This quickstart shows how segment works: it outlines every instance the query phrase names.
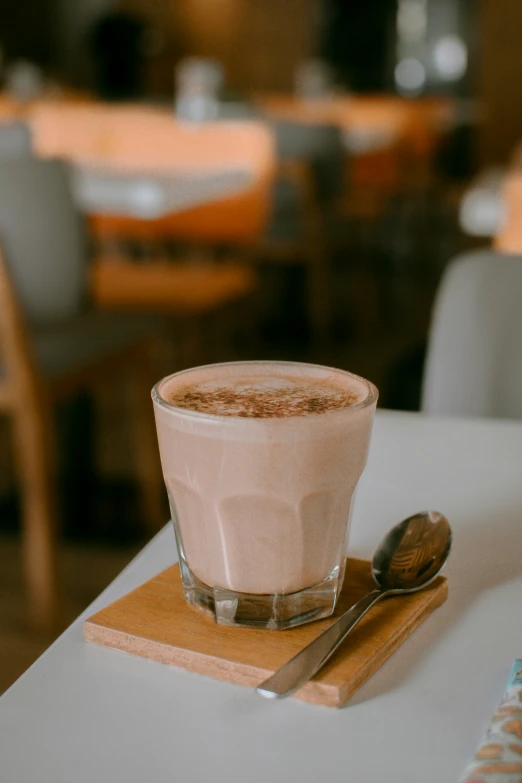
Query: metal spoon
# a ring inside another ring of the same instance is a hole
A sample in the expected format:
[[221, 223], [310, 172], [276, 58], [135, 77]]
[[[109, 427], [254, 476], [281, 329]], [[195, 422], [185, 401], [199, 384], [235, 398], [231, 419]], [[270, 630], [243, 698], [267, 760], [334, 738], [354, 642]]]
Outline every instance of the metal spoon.
[[378, 587], [361, 599], [313, 641], [286, 663], [256, 689], [259, 694], [268, 698], [284, 697], [299, 689], [319, 671], [341, 644], [352, 629], [376, 602], [389, 596], [411, 593], [424, 588], [438, 575], [450, 552], [452, 534], [448, 521], [440, 512], [428, 511], [419, 513], [404, 520], [389, 531], [375, 552], [372, 562], [372, 576]]

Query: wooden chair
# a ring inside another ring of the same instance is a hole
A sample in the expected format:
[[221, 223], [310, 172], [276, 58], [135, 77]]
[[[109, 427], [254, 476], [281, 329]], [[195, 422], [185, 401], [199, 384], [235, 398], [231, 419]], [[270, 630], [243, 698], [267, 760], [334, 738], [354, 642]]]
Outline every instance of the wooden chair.
[[[179, 267], [146, 263], [137, 268], [110, 265], [110, 255], [100, 258], [93, 273], [93, 289], [95, 301], [122, 306], [127, 295], [130, 307], [137, 307], [140, 296], [150, 306], [157, 296], [157, 308], [166, 311], [170, 297], [171, 312], [188, 311], [194, 306], [200, 315], [203, 301], [208, 312], [218, 310], [224, 301], [243, 298], [253, 289], [255, 282], [252, 267], [261, 260], [279, 263], [304, 263], [307, 274], [307, 309], [313, 340], [316, 346], [324, 345], [330, 333], [330, 285], [329, 262], [324, 229], [324, 215], [342, 191], [345, 158], [340, 131], [336, 127], [304, 123], [277, 122], [269, 124], [274, 134], [279, 163], [271, 193], [271, 203], [264, 203], [266, 187], [262, 187], [179, 213], [152, 220], [110, 215], [94, 215], [90, 221], [93, 234], [102, 247], [118, 248], [124, 238], [133, 240], [156, 253], [163, 244], [177, 240], [186, 242], [198, 248], [222, 245], [233, 249], [248, 264], [207, 266], [207, 282], [202, 285], [202, 274], [187, 266]], [[184, 295], [199, 276], [198, 295]], [[119, 273], [129, 284], [116, 287], [112, 282]], [[139, 278], [142, 285], [134, 285]]]
[[[258, 285], [257, 276], [253, 268], [237, 262], [220, 264], [204, 259], [200, 262], [176, 264], [161, 258], [140, 263], [124, 258], [105, 258], [95, 260], [90, 272], [90, 287], [92, 298], [98, 307], [127, 312], [164, 314], [171, 326], [171, 340], [166, 346], [168, 353], [168, 364], [172, 364], [174, 352], [176, 364], [183, 366], [219, 361], [229, 357], [232, 337], [241, 321], [250, 324], [248, 331], [252, 334], [255, 326], [250, 316], [243, 317], [243, 308], [247, 306]], [[154, 244], [162, 238], [151, 235], [146, 244], [148, 251], [154, 253]], [[123, 236], [133, 235], [127, 231]]]
[[124, 259], [97, 259], [90, 271], [91, 293], [99, 306], [125, 310], [147, 310], [182, 316], [206, 316], [255, 291], [256, 279], [252, 271], [240, 265], [209, 266], [205, 264], [185, 265], [170, 264], [166, 261], [140, 264]]
[[21, 158], [0, 161], [0, 412], [12, 418], [23, 505], [22, 529], [25, 570], [33, 622], [42, 627], [54, 626], [59, 609], [57, 566], [58, 507], [56, 485], [57, 462], [52, 404], [80, 390], [92, 389], [112, 378], [116, 385], [126, 376], [132, 379], [131, 389], [135, 396], [132, 420], [135, 442], [134, 453], [146, 521], [153, 531], [164, 521], [163, 504], [164, 496], [150, 401], [150, 387], [154, 379], [151, 364], [158, 334], [158, 324], [155, 319], [92, 311], [83, 306], [86, 287], [86, 259], [80, 221], [71, 200], [67, 166], [62, 162]]
[[[233, 324], [228, 322], [236, 309], [248, 301], [257, 288], [257, 276], [254, 269], [236, 260], [228, 260], [217, 263], [200, 248], [189, 249], [187, 256], [178, 261], [169, 258], [169, 246], [178, 238], [176, 227], [172, 228], [168, 219], [150, 220], [125, 216], [94, 216], [90, 221], [93, 235], [101, 247], [91, 266], [89, 277], [91, 297], [98, 307], [130, 312], [163, 314], [176, 329], [176, 347], [179, 363], [206, 362], [223, 358], [223, 351], [227, 352], [225, 333]], [[139, 249], [144, 261], [137, 262], [126, 252], [125, 247], [130, 242]]]
[[[155, 217], [143, 215], [125, 207], [125, 199], [121, 198], [110, 212], [90, 214], [89, 225], [95, 249], [90, 272], [90, 290], [93, 301], [100, 307], [131, 311], [163, 313], [176, 328], [176, 347], [178, 361], [192, 363], [221, 358], [230, 346], [224, 344], [224, 331], [234, 327], [233, 318], [257, 287], [257, 276], [254, 269], [241, 262], [254, 236], [260, 235], [268, 208], [268, 189], [263, 180], [240, 192], [212, 198], [212, 188], [220, 183], [227, 193], [232, 181], [229, 174], [222, 175], [207, 175], [199, 185], [203, 203], [191, 202], [188, 191], [199, 181], [188, 182], [183, 189], [185, 206]], [[132, 189], [136, 184], [119, 180], [113, 173], [112, 186]], [[213, 256], [214, 246], [226, 247], [228, 253], [217, 261]], [[228, 252], [234, 246], [235, 253]]]

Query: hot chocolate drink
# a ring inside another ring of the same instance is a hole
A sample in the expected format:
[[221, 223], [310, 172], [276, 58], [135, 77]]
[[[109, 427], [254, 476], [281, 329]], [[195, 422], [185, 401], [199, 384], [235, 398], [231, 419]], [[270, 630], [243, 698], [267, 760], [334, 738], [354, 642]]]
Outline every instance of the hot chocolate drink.
[[344, 372], [316, 366], [281, 362], [248, 362], [203, 367], [176, 374], [160, 382], [153, 393], [162, 465], [175, 524], [184, 584], [191, 580], [215, 595], [288, 596], [329, 584], [332, 591], [330, 614], [342, 582], [352, 495], [366, 461], [377, 391], [365, 380]]

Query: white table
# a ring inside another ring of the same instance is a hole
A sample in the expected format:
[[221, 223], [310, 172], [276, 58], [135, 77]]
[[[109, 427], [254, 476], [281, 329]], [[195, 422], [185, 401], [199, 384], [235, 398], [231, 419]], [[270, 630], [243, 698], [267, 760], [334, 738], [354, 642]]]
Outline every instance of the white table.
[[504, 689], [512, 659], [522, 655], [522, 628], [520, 617], [522, 585], [522, 423], [428, 419], [419, 415], [383, 412], [377, 418], [369, 463], [359, 490], [351, 537], [352, 553], [368, 555], [390, 524], [422, 508], [435, 507], [447, 514], [454, 528], [454, 551], [447, 569], [451, 597], [341, 710], [313, 706], [293, 700], [266, 701], [247, 688], [218, 682], [84, 642], [81, 621], [95, 610], [116, 599], [172, 562], [175, 553], [171, 529], [163, 530], [95, 602], [0, 700], [0, 779], [6, 783], [147, 783], [219, 781], [230, 783], [349, 781], [356, 783], [454, 783], [460, 775]]

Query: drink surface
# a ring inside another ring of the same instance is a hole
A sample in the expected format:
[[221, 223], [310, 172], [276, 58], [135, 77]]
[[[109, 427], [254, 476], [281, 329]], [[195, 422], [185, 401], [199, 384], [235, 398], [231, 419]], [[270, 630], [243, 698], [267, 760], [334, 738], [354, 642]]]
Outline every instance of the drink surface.
[[340, 372], [292, 373], [283, 365], [263, 369], [261, 364], [248, 371], [230, 365], [215, 369], [214, 374], [207, 372], [202, 378], [196, 373], [183, 374], [167, 382], [161, 389], [163, 400], [176, 407], [210, 415], [250, 418], [278, 418], [313, 415], [346, 408], [358, 402], [366, 396], [367, 390], [363, 383], [353, 377]]

